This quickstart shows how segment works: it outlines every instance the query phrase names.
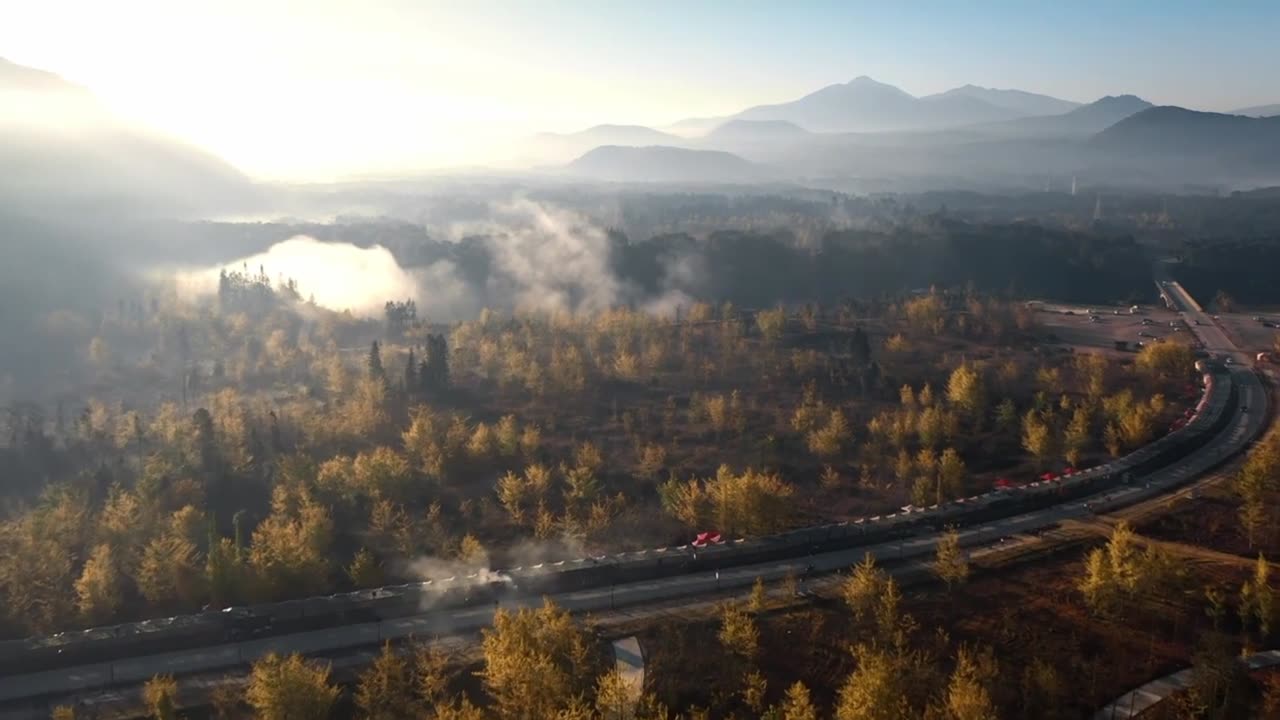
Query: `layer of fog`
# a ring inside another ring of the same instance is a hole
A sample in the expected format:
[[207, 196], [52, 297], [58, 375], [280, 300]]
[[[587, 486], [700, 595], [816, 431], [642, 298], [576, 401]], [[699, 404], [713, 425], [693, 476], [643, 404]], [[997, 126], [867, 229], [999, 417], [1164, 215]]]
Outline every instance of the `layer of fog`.
[[399, 265], [390, 252], [381, 246], [362, 248], [346, 243], [325, 243], [306, 236], [297, 236], [274, 245], [265, 251], [221, 265], [193, 270], [181, 270], [176, 273], [177, 289], [181, 295], [189, 297], [216, 295], [222, 271], [243, 272], [253, 275], [263, 272], [278, 285], [293, 280], [304, 298], [313, 299], [318, 305], [337, 311], [347, 310], [360, 315], [374, 315], [380, 312], [385, 302], [392, 299], [418, 299], [420, 287], [418, 280]]
[[514, 309], [552, 312], [563, 311], [593, 311], [610, 307], [618, 302], [620, 288], [609, 266], [608, 233], [581, 215], [523, 198], [518, 198], [509, 202], [492, 204], [489, 220], [455, 224], [450, 231], [451, 240], [473, 235], [486, 237], [496, 272], [490, 274], [486, 296], [509, 299]]
[[298, 234], [261, 252], [204, 267], [165, 272], [174, 276], [180, 295], [193, 298], [215, 295], [221, 271], [265, 274], [277, 287], [291, 280], [304, 300], [313, 299], [318, 306], [368, 317], [380, 317], [386, 301], [411, 299], [417, 304], [419, 316], [440, 323], [474, 318], [482, 308], [522, 312], [593, 312], [624, 304], [635, 304], [658, 314], [669, 314], [690, 300], [685, 290], [696, 286], [705, 272], [699, 263], [684, 259], [666, 260], [663, 283], [657, 294], [644, 293], [619, 280], [613, 268], [613, 246], [607, 230], [585, 214], [521, 197], [489, 203], [484, 220], [453, 222], [439, 231], [448, 243], [481, 242], [487, 257], [483, 274], [478, 276], [445, 258], [421, 265], [403, 265], [389, 248], [376, 244], [361, 247], [338, 236], [325, 241]]

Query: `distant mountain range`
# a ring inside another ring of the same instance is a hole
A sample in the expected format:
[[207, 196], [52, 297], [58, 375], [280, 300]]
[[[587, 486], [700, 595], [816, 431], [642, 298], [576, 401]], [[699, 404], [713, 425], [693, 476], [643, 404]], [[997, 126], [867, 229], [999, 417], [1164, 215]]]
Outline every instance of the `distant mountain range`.
[[86, 89], [61, 79], [58, 75], [0, 60], [0, 138], [0, 200], [34, 210], [51, 203], [64, 209], [67, 202], [113, 210], [140, 209], [198, 213], [212, 207], [243, 206], [255, 195], [249, 180], [229, 164], [206, 152], [125, 121], [113, 115]]
[[709, 141], [743, 141], [752, 142], [786, 140], [794, 140], [807, 137], [811, 134], [807, 130], [792, 122], [784, 120], [761, 120], [731, 119], [711, 130], [703, 139]]
[[[1245, 108], [1233, 114], [1204, 113], [1173, 107], [1157, 107], [1134, 95], [1109, 96], [1084, 104], [1020, 90], [964, 86], [920, 98], [865, 76], [823, 88], [788, 102], [754, 106], [724, 117], [689, 118], [664, 129], [624, 124], [600, 125], [572, 133], [540, 133], [510, 147], [515, 164], [554, 174], [611, 181], [742, 183], [788, 180], [828, 187], [947, 189], [980, 186], [1007, 188], [1044, 187], [1047, 177], [1081, 175], [1099, 182], [1160, 184], [1218, 183], [1238, 187], [1280, 181], [1280, 105]], [[229, 164], [200, 150], [115, 117], [91, 93], [52, 74], [0, 60], [0, 205], [26, 210], [44, 204], [90, 203], [103, 208], [135, 207], [196, 212], [253, 205], [260, 190]]]
[[1058, 115], [1079, 107], [1080, 103], [1064, 100], [1050, 96], [1013, 89], [999, 89], [985, 88], [969, 84], [964, 86], [933, 95], [923, 97], [922, 100], [932, 100], [950, 97], [967, 97], [977, 99], [997, 107], [1026, 116]]
[[1280, 116], [1280, 104], [1272, 104], [1270, 105], [1258, 106], [1236, 110], [1230, 114], [1241, 115], [1251, 117], [1271, 117]]
[[1096, 133], [1134, 114], [1154, 106], [1150, 103], [1134, 95], [1106, 96], [1092, 103], [1079, 106], [1063, 114], [1020, 118], [980, 128], [987, 135], [1010, 137], [1085, 137]]
[[643, 126], [603, 124], [573, 133], [540, 133], [534, 136], [525, 151], [530, 155], [533, 164], [554, 163], [558, 164], [579, 156], [594, 148], [604, 146], [627, 146], [678, 145], [684, 141], [681, 137]]
[[[1238, 167], [1269, 173], [1274, 152], [1253, 145], [1244, 124], [1219, 122], [1212, 128], [1203, 120], [1186, 120], [1185, 145], [1168, 141], [1170, 126], [1155, 122], [1168, 111], [1149, 114], [1154, 104], [1134, 95], [1107, 96], [1085, 104], [1027, 91], [966, 85], [920, 98], [863, 75], [845, 83], [831, 85], [788, 102], [754, 106], [724, 117], [688, 118], [661, 129], [629, 125], [604, 125], [569, 134], [544, 133], [534, 138], [529, 152], [545, 166], [563, 168], [571, 174], [619, 179], [636, 179], [739, 179], [763, 174], [772, 178], [875, 178], [914, 177], [928, 187], [948, 187], [979, 179], [1023, 186], [1031, 182], [1043, 187], [1045, 175], [1097, 172], [1114, 182], [1231, 182], [1231, 156]], [[1239, 110], [1237, 115], [1280, 115], [1280, 105]], [[1242, 147], [1248, 147], [1249, 158], [1240, 157]], [[1220, 133], [1244, 133], [1233, 139]], [[1115, 132], [1094, 138], [1116, 126]], [[1133, 124], [1117, 125], [1132, 117]]]
[[1003, 120], [1021, 116], [1019, 112], [997, 105], [968, 92], [946, 93], [918, 99], [896, 87], [862, 76], [844, 84], [831, 85], [791, 102], [753, 107], [738, 113], [736, 119], [788, 121], [815, 132], [873, 132], [911, 130], [930, 130]]
[[1211, 159], [1232, 163], [1249, 163], [1255, 159], [1280, 158], [1280, 117], [1255, 118], [1242, 115], [1200, 112], [1172, 106], [1150, 108], [1130, 116], [1101, 131], [1089, 143], [1112, 153], [1147, 154], [1168, 158]]
[[680, 121], [666, 129], [673, 134], [689, 137], [704, 135], [729, 120], [786, 121], [814, 132], [827, 133], [858, 133], [933, 130], [1000, 121], [1022, 117], [1061, 114], [1078, 107], [1078, 103], [1020, 90], [986, 88], [970, 85], [923, 97], [915, 97], [894, 86], [879, 82], [867, 76], [860, 76], [846, 83], [828, 86], [790, 102], [752, 107], [730, 116], [718, 118], [692, 118]]
[[568, 164], [565, 169], [570, 175], [597, 180], [682, 183], [750, 183], [769, 179], [772, 175], [769, 170], [728, 152], [689, 149], [665, 146], [635, 147], [603, 146], [592, 150]]

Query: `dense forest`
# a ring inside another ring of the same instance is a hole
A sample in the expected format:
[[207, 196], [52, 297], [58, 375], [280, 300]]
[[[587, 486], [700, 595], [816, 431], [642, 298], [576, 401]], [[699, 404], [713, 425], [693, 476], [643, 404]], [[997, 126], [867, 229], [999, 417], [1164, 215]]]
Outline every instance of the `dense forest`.
[[[157, 256], [194, 252], [210, 287], [197, 293], [172, 281], [172, 267], [128, 257], [81, 282], [50, 285], [2, 318], [22, 323], [24, 342], [1, 358], [0, 470], [6, 491], [0, 517], [0, 635], [14, 637], [622, 550], [678, 544], [707, 529], [742, 537], [941, 502], [1054, 471], [1097, 464], [1153, 440], [1194, 402], [1191, 348], [1177, 341], [1150, 344], [1137, 354], [1073, 352], [1053, 345], [1027, 298], [1128, 305], [1151, 298], [1153, 261], [1167, 257], [1197, 295], [1227, 288], [1242, 302], [1267, 302], [1271, 231], [1266, 199], [1220, 198], [1114, 203], [1102, 221], [1080, 220], [1074, 207], [1020, 213], [1047, 200], [1028, 197], [1001, 205], [981, 196], [708, 198], [692, 194], [605, 200], [589, 196], [561, 198], [574, 212], [517, 202], [499, 224], [460, 222], [489, 204], [460, 202], [428, 219], [166, 224], [181, 249], [150, 237]], [[912, 613], [936, 613], [937, 599], [905, 599], [885, 573], [870, 564], [849, 577], [836, 605], [814, 610], [855, 653], [833, 656], [835, 675], [765, 683], [767, 647], [785, 647], [764, 608], [796, 588], [718, 609], [715, 619], [686, 629], [722, 649], [726, 661], [706, 687], [659, 685], [637, 716], [667, 717], [666, 707], [705, 707], [705, 716], [862, 717], [874, 706], [894, 717], [948, 717], [973, 706], [1006, 717], [1101, 700], [1045, 657], [1024, 657], [1009, 643], [950, 638], [912, 619]], [[262, 660], [246, 688], [215, 701], [268, 716], [306, 690], [319, 714], [334, 705], [369, 716], [393, 717], [381, 697], [437, 717], [478, 717], [530, 699], [525, 665], [554, 680], [535, 699], [550, 717], [608, 717], [620, 685], [599, 663], [599, 637], [553, 608], [500, 616], [485, 641], [483, 667], [424, 648], [386, 654], [345, 694], [322, 666], [296, 657]], [[1069, 583], [1074, 611], [1111, 622], [1151, 615], [1155, 596], [1178, 594], [1177, 612], [1203, 614], [1203, 584], [1122, 531], [1110, 556], [1082, 558]], [[254, 256], [300, 235], [334, 246], [381, 250], [404, 283], [371, 284], [376, 310], [355, 312], [316, 301], [316, 278]], [[1241, 527], [1268, 548], [1264, 519], [1276, 504], [1270, 465], [1241, 485]], [[1256, 204], [1254, 221], [1192, 236], [1189, 217], [1211, 225], [1221, 202]], [[940, 551], [936, 568], [948, 591], [965, 583], [965, 563]], [[1266, 637], [1250, 594], [1237, 630]], [[35, 255], [52, 265], [68, 247], [51, 243]], [[1205, 642], [1202, 656], [1224, 668], [1222, 645]], [[169, 698], [172, 679], [157, 678], [148, 698]]]
[[739, 536], [963, 496], [988, 487], [998, 473], [1028, 478], [1047, 468], [1113, 456], [1151, 440], [1185, 402], [1191, 354], [1184, 344], [1153, 344], [1131, 362], [1038, 350], [1033, 313], [1020, 304], [975, 294], [935, 291], [874, 302], [795, 306], [753, 311], [695, 302], [666, 318], [621, 308], [585, 314], [493, 313], [445, 327], [422, 322], [412, 301], [388, 301], [381, 323], [323, 310], [301, 299], [305, 290], [260, 272], [224, 271], [213, 300], [120, 303], [80, 344], [84, 382], [59, 395], [50, 413], [34, 403], [9, 412], [0, 452], [10, 504], [0, 534], [6, 631], [15, 635], [196, 608], [290, 597], [448, 572], [450, 567], [507, 566], [592, 551], [662, 545], [710, 528]]
[[[754, 717], [784, 720], [1051, 718], [1086, 717], [1117, 691], [1109, 677], [1150, 674], [1166, 644], [1190, 647], [1192, 673], [1182, 689], [1153, 711], [1160, 718], [1271, 717], [1280, 705], [1280, 684], [1273, 673], [1249, 673], [1239, 656], [1274, 639], [1278, 617], [1268, 561], [1241, 558], [1227, 578], [1212, 564], [1184, 562], [1179, 546], [1144, 536], [1122, 520], [1083, 557], [1049, 558], [1047, 569], [1006, 572], [973, 568], [954, 531], [943, 533], [930, 567], [933, 582], [913, 590], [903, 588], [870, 554], [820, 594], [805, 589], [806, 579], [792, 575], [771, 586], [758, 580], [747, 597], [719, 602], [711, 613], [662, 621], [639, 633], [645, 649], [648, 681], [638, 688], [607, 662], [609, 628], [576, 619], [554, 605], [499, 612], [482, 636], [478, 658], [423, 641], [384, 647], [366, 668], [340, 675], [323, 661], [271, 654], [254, 662], [243, 684], [228, 678], [213, 686], [205, 699], [212, 717], [329, 717], [462, 719], [533, 718], [661, 720]], [[1230, 493], [1241, 500], [1240, 519], [1267, 517], [1279, 508], [1274, 466], [1280, 459], [1280, 434], [1272, 433], [1251, 452]], [[142, 696], [148, 713], [159, 720], [177, 717], [178, 685], [172, 676], [160, 675], [147, 682]], [[1258, 547], [1275, 547], [1276, 533], [1255, 526], [1249, 535]], [[55, 708], [58, 720], [77, 718], [75, 706]], [[1022, 603], [991, 608], [997, 597]]]

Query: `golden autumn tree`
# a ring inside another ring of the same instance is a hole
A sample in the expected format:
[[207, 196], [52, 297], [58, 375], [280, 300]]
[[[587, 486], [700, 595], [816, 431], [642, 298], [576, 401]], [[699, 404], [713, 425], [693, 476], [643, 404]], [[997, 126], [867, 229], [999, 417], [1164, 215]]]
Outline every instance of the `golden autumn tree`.
[[330, 671], [327, 665], [305, 659], [297, 653], [284, 657], [271, 652], [253, 664], [246, 689], [246, 700], [259, 720], [326, 720], [341, 690], [329, 680]]
[[151, 717], [157, 720], [176, 720], [177, 716], [176, 708], [178, 687], [177, 683], [172, 675], [164, 674], [154, 676], [143, 685], [143, 701]]
[[120, 607], [123, 599], [122, 576], [110, 545], [103, 543], [96, 546], [84, 566], [75, 586], [77, 608], [84, 619], [92, 623], [102, 623], [110, 619]]
[[369, 720], [396, 720], [407, 716], [414, 703], [413, 683], [408, 663], [394, 651], [388, 641], [373, 663], [359, 675], [354, 692], [354, 702], [363, 717]]
[[481, 674], [498, 716], [520, 720], [539, 720], [553, 716], [576, 696], [588, 690], [591, 652], [586, 634], [566, 612], [547, 600], [540, 609], [523, 608], [513, 613], [500, 608], [495, 614], [493, 626], [483, 632], [482, 646], [485, 664]]

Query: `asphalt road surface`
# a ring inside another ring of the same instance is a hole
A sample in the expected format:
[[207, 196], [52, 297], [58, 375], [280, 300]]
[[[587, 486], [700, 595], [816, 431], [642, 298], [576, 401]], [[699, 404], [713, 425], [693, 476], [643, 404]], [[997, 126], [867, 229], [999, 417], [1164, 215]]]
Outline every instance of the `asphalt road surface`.
[[1228, 338], [1223, 330], [1211, 316], [1199, 309], [1197, 304], [1183, 287], [1174, 280], [1164, 284], [1164, 288], [1177, 307], [1175, 308], [1185, 320], [1189, 328], [1200, 340], [1208, 352], [1217, 355], [1227, 355], [1232, 357], [1233, 361], [1247, 364], [1249, 360], [1246, 353], [1241, 352]]

